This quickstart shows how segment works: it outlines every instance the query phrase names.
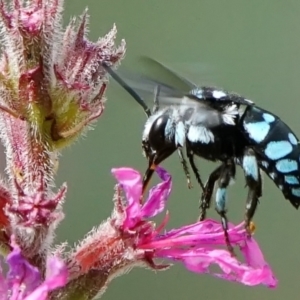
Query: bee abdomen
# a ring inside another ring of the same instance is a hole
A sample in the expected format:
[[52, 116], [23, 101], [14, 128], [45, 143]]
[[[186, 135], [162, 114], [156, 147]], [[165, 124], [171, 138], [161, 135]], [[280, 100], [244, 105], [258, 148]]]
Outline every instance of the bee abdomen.
[[294, 207], [298, 208], [300, 204], [300, 153], [299, 140], [288, 126], [277, 116], [257, 107], [252, 106], [247, 109], [241, 119], [244, 132], [249, 143], [249, 144], [257, 154], [260, 168], [270, 177], [282, 192], [286, 199], [290, 200], [290, 201]]

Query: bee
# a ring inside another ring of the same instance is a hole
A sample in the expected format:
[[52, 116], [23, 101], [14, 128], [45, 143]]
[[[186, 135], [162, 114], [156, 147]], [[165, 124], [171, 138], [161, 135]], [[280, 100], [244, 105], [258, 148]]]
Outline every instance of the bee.
[[[169, 72], [186, 86], [184, 90], [144, 76], [136, 76], [136, 80], [122, 78], [108, 66], [103, 66], [108, 72], [143, 108], [147, 116], [142, 137], [142, 146], [144, 154], [148, 161], [148, 166], [143, 179], [143, 194], [157, 166], [175, 152], [179, 154], [180, 160], [187, 179], [188, 187], [192, 187], [187, 159], [202, 191], [200, 199], [200, 221], [205, 219], [207, 210], [211, 205], [212, 194], [216, 185], [215, 202], [216, 210], [220, 216], [227, 246], [229, 251], [234, 254], [228, 235], [228, 222], [226, 214], [227, 192], [227, 187], [235, 177], [237, 164], [243, 169], [248, 190], [244, 217], [246, 229], [250, 237], [252, 233], [252, 222], [259, 199], [262, 195], [262, 171], [266, 173], [296, 209], [300, 206], [300, 153], [299, 140], [289, 126], [282, 121], [278, 116], [256, 105], [252, 101], [234, 93], [230, 93], [222, 89], [205, 86], [199, 87], [174, 72], [158, 62], [151, 60], [154, 64], [159, 65], [165, 72]], [[219, 162], [219, 166], [210, 174], [204, 186], [194, 160], [195, 155], [210, 161]], [[154, 104], [152, 113], [141, 96], [144, 91], [154, 94]], [[185, 148], [187, 160], [183, 152]]]

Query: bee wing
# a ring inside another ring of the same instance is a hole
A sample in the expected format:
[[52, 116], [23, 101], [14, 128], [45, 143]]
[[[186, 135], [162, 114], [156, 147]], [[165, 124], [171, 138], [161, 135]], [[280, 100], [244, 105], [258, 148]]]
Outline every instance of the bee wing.
[[[236, 104], [231, 102], [230, 104], [215, 106], [211, 105], [210, 101], [202, 100], [200, 101], [192, 95], [187, 95], [182, 98], [177, 100], [179, 115], [182, 117], [186, 124], [208, 128], [212, 128], [223, 124], [226, 125], [235, 125], [235, 119], [239, 112]], [[175, 102], [171, 98], [170, 102]]]
[[[153, 80], [152, 85], [164, 85], [161, 89], [160, 97], [165, 98], [165, 100], [161, 99], [162, 103], [172, 104], [173, 99], [168, 99], [170, 98], [164, 96], [174, 96], [171, 94], [171, 90], [176, 90], [175, 96], [181, 96], [188, 95], [191, 100], [203, 102], [203, 100], [207, 101], [211, 103], [217, 103], [217, 105], [227, 105], [233, 103], [244, 105], [252, 105], [253, 102], [237, 94], [228, 92], [219, 88], [207, 86], [199, 88], [199, 86], [187, 79], [177, 73], [173, 70], [162, 63], [155, 60], [149, 57], [144, 56], [139, 59], [142, 61], [143, 65], [147, 66], [147, 69], [152, 71], [152, 74], [156, 70], [158, 71], [156, 78], [163, 80]], [[166, 85], [169, 81], [171, 84]], [[146, 76], [143, 80], [147, 80]], [[165, 89], [166, 86], [170, 89]], [[176, 104], [177, 100], [174, 99]]]
[[[201, 122], [213, 125], [214, 124], [220, 124], [220, 117], [216, 117], [219, 115], [217, 111], [209, 106], [209, 101], [203, 101], [196, 96], [191, 94], [188, 86], [185, 91], [180, 90], [176, 87], [174, 87], [142, 75], [134, 75], [129, 78], [129, 76], [125, 76], [125, 80], [147, 103], [150, 99], [153, 105], [155, 99], [160, 108], [171, 106], [177, 106], [180, 113], [185, 118], [188, 116], [192, 117], [194, 123], [201, 123]], [[212, 122], [209, 122], [210, 117]]]
[[[154, 98], [159, 107], [168, 106], [183, 106], [178, 109], [184, 114], [188, 112], [191, 116], [194, 124], [205, 124], [208, 126], [215, 126], [220, 125], [223, 121], [228, 124], [234, 124], [233, 116], [237, 114], [237, 106], [233, 103], [249, 105], [253, 103], [235, 94], [230, 94], [223, 91], [208, 87], [198, 88], [195, 84], [179, 75], [161, 63], [154, 60], [148, 57], [142, 57], [143, 63], [148, 65], [148, 69], [153, 68], [159, 71], [159, 77], [163, 76], [163, 80], [156, 79], [143, 75], [123, 70], [117, 72], [105, 65], [103, 66], [108, 72], [144, 109], [148, 117], [152, 114], [146, 103], [150, 100], [153, 103]], [[171, 82], [171, 84], [165, 82]]]
[[159, 90], [158, 96], [161, 100], [165, 97], [171, 97], [178, 98], [182, 97], [187, 94], [189, 90], [182, 90], [179, 88], [174, 86], [150, 77], [141, 74], [137, 74], [126, 71], [120, 71], [119, 74], [128, 85], [138, 93], [145, 98], [149, 98], [153, 102], [154, 93]]
[[170, 86], [186, 93], [187, 93], [191, 90], [196, 89], [197, 85], [186, 78], [182, 76], [164, 64], [152, 58], [145, 56], [141, 56], [139, 60], [141, 63], [153, 77], [153, 76], [158, 79], [158, 82], [163, 82], [165, 85]]
[[121, 70], [115, 71], [107, 65], [102, 65], [106, 70], [116, 81], [119, 84], [143, 107], [144, 111], [148, 117], [152, 114], [148, 106], [152, 107], [158, 104], [160, 108], [167, 106], [174, 105], [181, 105], [183, 97], [187, 94], [189, 90], [189, 86], [185, 86], [185, 91], [181, 90], [176, 87], [140, 74], [130, 72], [126, 70]]
[[[139, 95], [143, 95], [145, 99], [151, 99], [152, 102], [155, 97], [160, 108], [170, 106], [179, 106], [178, 110], [185, 121], [190, 122], [190, 124], [201, 125], [208, 127], [214, 127], [222, 124], [233, 125], [235, 124], [235, 118], [238, 113], [238, 105], [242, 104], [249, 105], [249, 102], [245, 101], [244, 98], [231, 94], [224, 93], [224, 97], [215, 99], [213, 92], [217, 90], [210, 88], [194, 88], [193, 90], [183, 91], [171, 86], [144, 76], [139, 76], [139, 78], [135, 80], [132, 79], [127, 81]], [[221, 91], [217, 91], [220, 96]]]

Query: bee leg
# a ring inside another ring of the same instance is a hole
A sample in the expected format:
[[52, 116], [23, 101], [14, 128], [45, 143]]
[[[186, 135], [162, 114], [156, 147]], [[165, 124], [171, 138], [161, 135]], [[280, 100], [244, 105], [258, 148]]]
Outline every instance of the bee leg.
[[224, 168], [224, 164], [222, 164], [213, 171], [209, 176], [208, 180], [205, 185], [204, 188], [200, 201], [200, 210], [199, 221], [203, 221], [206, 217], [206, 210], [210, 207], [211, 203], [211, 200], [214, 188], [215, 183], [219, 178], [221, 174], [222, 169]]
[[137, 94], [137, 92], [126, 83], [112, 68], [105, 63], [102, 63], [103, 68], [107, 71], [109, 75], [127, 91], [142, 107], [147, 117], [149, 117], [151, 116], [151, 112], [149, 108], [141, 97], [141, 96]]
[[183, 167], [184, 172], [186, 176], [188, 188], [190, 189], [192, 188], [191, 179], [187, 163], [181, 148], [179, 148], [177, 149], [180, 159], [181, 163]]
[[242, 161], [242, 166], [244, 170], [246, 181], [246, 183], [249, 188], [246, 204], [245, 219], [245, 227], [248, 234], [250, 237], [252, 234], [251, 221], [255, 213], [259, 199], [262, 194], [262, 183], [261, 176], [256, 156], [254, 152], [251, 148], [245, 149], [245, 152]]
[[156, 113], [159, 109], [159, 103], [158, 98], [160, 90], [160, 86], [159, 85], [155, 87], [154, 94], [154, 101], [153, 110], [153, 114]]
[[221, 222], [224, 232], [225, 240], [227, 247], [228, 251], [234, 256], [234, 251], [232, 246], [230, 242], [228, 231], [228, 220], [226, 215], [227, 209], [226, 211], [227, 193], [227, 188], [232, 178], [234, 178], [235, 174], [235, 165], [233, 161], [232, 160], [228, 160], [227, 162], [222, 165], [221, 174], [218, 181], [218, 187], [216, 193], [216, 210], [220, 216], [221, 218]]
[[201, 188], [203, 192], [205, 188], [200, 176], [199, 172], [195, 164], [194, 159], [194, 155], [192, 151], [187, 147], [187, 155], [189, 160], [190, 166], [191, 164], [192, 169], [197, 181]]

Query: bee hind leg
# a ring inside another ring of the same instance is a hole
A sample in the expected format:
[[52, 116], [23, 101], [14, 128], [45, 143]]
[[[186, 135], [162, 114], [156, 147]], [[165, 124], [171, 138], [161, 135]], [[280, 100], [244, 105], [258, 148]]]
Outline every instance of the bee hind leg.
[[220, 174], [218, 182], [218, 187], [216, 193], [216, 210], [220, 216], [221, 218], [221, 222], [224, 233], [225, 240], [227, 247], [228, 251], [230, 252], [232, 256], [235, 256], [233, 248], [230, 242], [230, 240], [228, 232], [228, 220], [226, 215], [227, 209], [226, 211], [227, 197], [227, 188], [230, 183], [231, 179], [234, 178], [235, 174], [235, 165], [232, 159], [221, 165]]
[[242, 166], [244, 170], [245, 175], [246, 183], [249, 189], [247, 198], [246, 202], [245, 217], [245, 227], [247, 232], [250, 237], [253, 231], [253, 225], [251, 221], [255, 213], [259, 199], [262, 195], [262, 183], [260, 171], [255, 153], [251, 148], [247, 148], [244, 153], [242, 161]]
[[211, 204], [211, 200], [214, 189], [215, 183], [220, 177], [222, 171], [224, 167], [224, 164], [222, 164], [213, 171], [209, 176], [208, 180], [205, 185], [203, 189], [203, 192], [200, 200], [200, 204], [199, 206], [200, 210], [199, 221], [203, 221], [206, 217], [206, 210], [210, 208]]

